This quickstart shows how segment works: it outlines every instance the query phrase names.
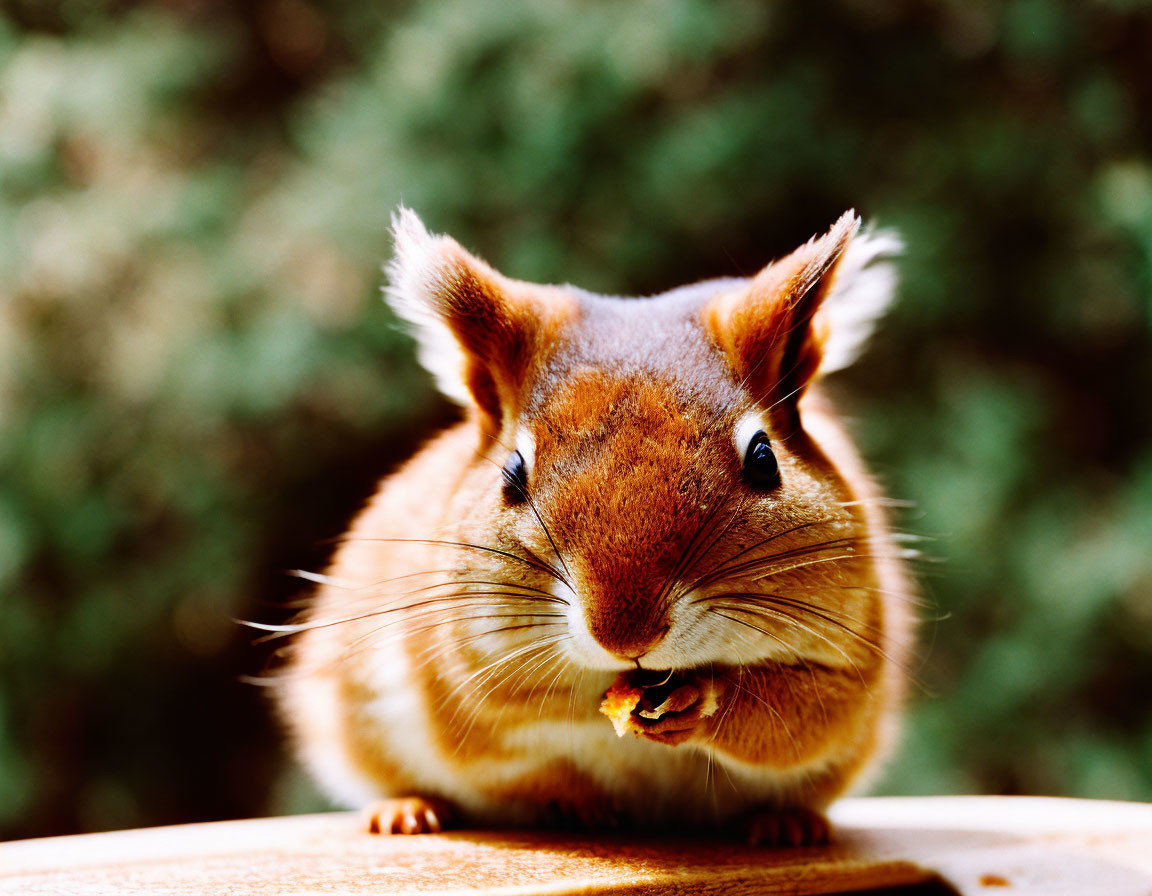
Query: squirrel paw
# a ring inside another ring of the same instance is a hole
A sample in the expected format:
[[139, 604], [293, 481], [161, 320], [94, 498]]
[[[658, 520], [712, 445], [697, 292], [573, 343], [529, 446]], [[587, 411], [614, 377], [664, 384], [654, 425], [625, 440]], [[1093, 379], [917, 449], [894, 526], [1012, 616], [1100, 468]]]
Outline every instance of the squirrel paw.
[[539, 814], [538, 822], [541, 827], [558, 830], [582, 833], [606, 833], [620, 830], [623, 826], [623, 818], [610, 802], [593, 798], [584, 800], [552, 800], [545, 805]]
[[640, 713], [634, 715], [634, 729], [640, 736], [668, 745], [677, 745], [693, 737], [706, 716], [705, 711], [707, 705], [699, 689], [691, 684], [685, 684], [674, 690], [652, 714], [656, 718], [650, 718]]
[[826, 818], [820, 813], [806, 809], [796, 809], [766, 808], [752, 811], [743, 816], [742, 828], [749, 845], [788, 848], [827, 845], [831, 838], [831, 828]]
[[361, 814], [363, 828], [370, 834], [405, 834], [438, 833], [451, 823], [455, 814], [450, 803], [438, 799], [419, 797], [381, 799], [366, 807]]
[[666, 745], [675, 746], [698, 736], [709, 718], [716, 713], [719, 693], [715, 681], [692, 672], [686, 673], [668, 673], [663, 683], [645, 688], [638, 706], [632, 713], [630, 728], [637, 735]]

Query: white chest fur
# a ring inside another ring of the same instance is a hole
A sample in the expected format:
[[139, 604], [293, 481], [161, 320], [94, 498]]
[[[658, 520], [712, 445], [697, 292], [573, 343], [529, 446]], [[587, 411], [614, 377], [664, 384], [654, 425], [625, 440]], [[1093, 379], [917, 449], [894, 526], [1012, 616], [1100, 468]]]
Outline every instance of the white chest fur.
[[[337, 801], [356, 807], [381, 797], [425, 793], [449, 796], [468, 813], [499, 823], [525, 823], [530, 819], [528, 809], [491, 797], [504, 786], [514, 788], [518, 780], [536, 776], [558, 760], [566, 760], [610, 796], [613, 807], [641, 823], [708, 823], [724, 818], [748, 806], [763, 803], [786, 790], [812, 769], [784, 772], [746, 766], [699, 747], [687, 745], [671, 747], [632, 737], [617, 738], [608, 720], [599, 716], [509, 724], [502, 733], [500, 750], [489, 757], [473, 757], [465, 761], [443, 748], [446, 740], [430, 727], [433, 723], [413, 683], [416, 673], [403, 650], [380, 651], [371, 664], [369, 691], [374, 695], [358, 715], [359, 723], [374, 726], [372, 740], [379, 742], [390, 762], [405, 770], [406, 779], [394, 793], [358, 770], [338, 737], [324, 749], [312, 749], [307, 757], [313, 771]], [[575, 696], [582, 702], [596, 707], [604, 687], [597, 678]]]

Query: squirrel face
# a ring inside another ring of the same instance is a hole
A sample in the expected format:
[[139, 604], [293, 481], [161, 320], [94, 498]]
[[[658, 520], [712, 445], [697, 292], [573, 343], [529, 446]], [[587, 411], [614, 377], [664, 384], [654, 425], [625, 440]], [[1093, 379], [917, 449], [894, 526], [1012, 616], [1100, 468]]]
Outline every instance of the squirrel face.
[[540, 561], [540, 567], [515, 573], [563, 602], [566, 630], [559, 643], [572, 663], [592, 669], [685, 668], [714, 663], [811, 660], [838, 668], [865, 660], [870, 645], [860, 632], [878, 624], [877, 590], [868, 570], [869, 532], [847, 480], [809, 436], [800, 412], [808, 384], [822, 371], [848, 362], [865, 334], [851, 336], [833, 312], [847, 302], [859, 317], [861, 297], [842, 295], [876, 272], [867, 268], [892, 244], [857, 238], [858, 220], [848, 213], [821, 239], [812, 241], [751, 279], [711, 281], [648, 299], [612, 299], [565, 287], [537, 286], [507, 279], [445, 237], [431, 237], [411, 212], [402, 211], [396, 223], [397, 255], [391, 270], [393, 307], [416, 326], [424, 360], [446, 393], [476, 408], [491, 476], [473, 501], [477, 537]]

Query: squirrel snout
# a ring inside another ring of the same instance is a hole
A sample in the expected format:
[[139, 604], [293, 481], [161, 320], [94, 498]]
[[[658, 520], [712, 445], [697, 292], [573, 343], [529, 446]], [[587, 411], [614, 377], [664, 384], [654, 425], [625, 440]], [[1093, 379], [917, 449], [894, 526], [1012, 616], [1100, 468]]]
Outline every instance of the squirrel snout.
[[669, 626], [665, 621], [651, 622], [625, 618], [621, 614], [599, 613], [588, 613], [588, 628], [592, 636], [603, 649], [620, 659], [629, 661], [638, 660], [660, 644], [669, 631]]

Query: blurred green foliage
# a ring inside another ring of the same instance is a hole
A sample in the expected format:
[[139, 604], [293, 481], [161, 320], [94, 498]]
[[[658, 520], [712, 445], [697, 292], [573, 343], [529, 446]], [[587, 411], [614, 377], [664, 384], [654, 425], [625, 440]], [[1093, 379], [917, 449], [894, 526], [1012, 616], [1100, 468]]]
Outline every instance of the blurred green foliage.
[[283, 570], [322, 567], [331, 539], [384, 471], [447, 415], [377, 297], [390, 213], [401, 200], [512, 275], [622, 293], [648, 293], [701, 277], [752, 272], [854, 206], [907, 239], [902, 300], [868, 356], [839, 385], [868, 455], [893, 494], [915, 502], [903, 525], [929, 537], [920, 683], [903, 750], [882, 781], [886, 792], [1030, 792], [1152, 799], [1152, 7], [1138, 0], [1067, 4], [1051, 0], [845, 0], [815, 4], [692, 0], [544, 3], [159, 0], [8, 0], [0, 33], [0, 834], [16, 836], [253, 814], [308, 805], [290, 774], [261, 693], [237, 681], [267, 658], [231, 618], [273, 618], [300, 589]]

